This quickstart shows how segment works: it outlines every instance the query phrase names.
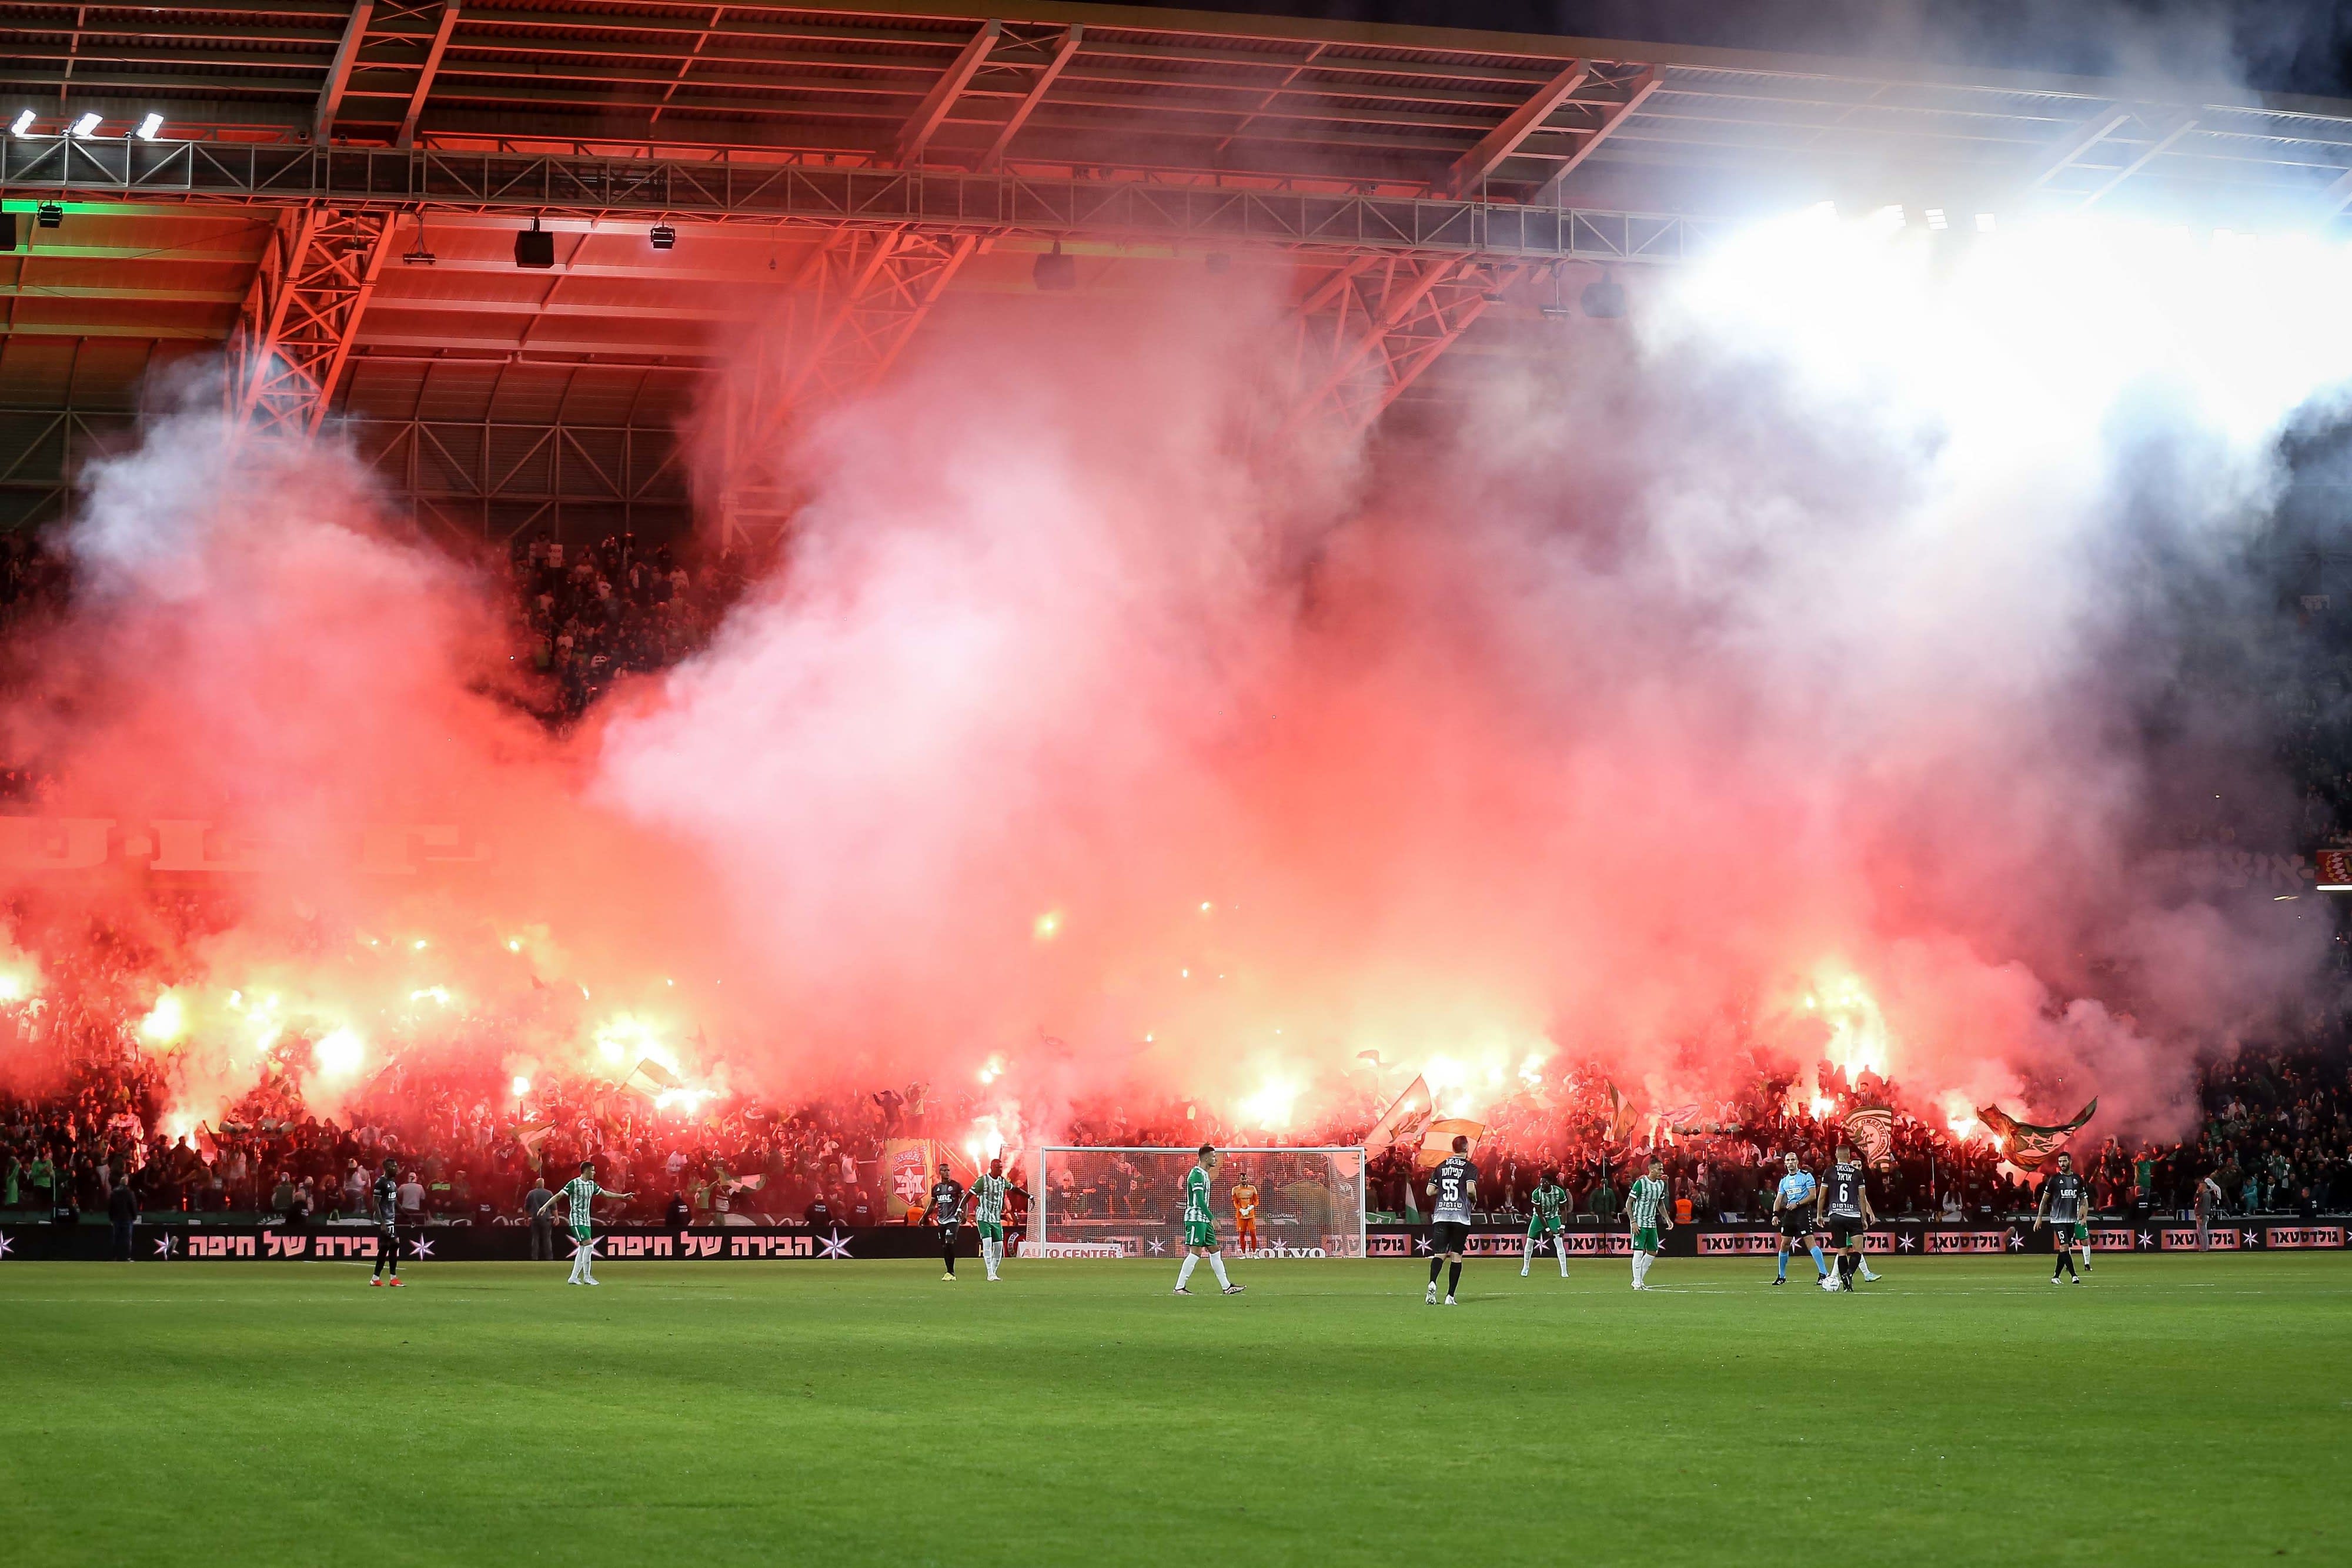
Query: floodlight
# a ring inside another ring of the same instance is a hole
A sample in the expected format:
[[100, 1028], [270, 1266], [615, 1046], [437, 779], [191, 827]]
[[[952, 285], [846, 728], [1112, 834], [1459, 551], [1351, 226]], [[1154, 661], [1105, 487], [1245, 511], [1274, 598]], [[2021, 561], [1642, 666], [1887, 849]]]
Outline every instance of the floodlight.
[[163, 123], [163, 115], [152, 111], [141, 120], [134, 133], [139, 139], [151, 141], [155, 140]]
[[1975, 225], [1977, 232], [1987, 234], [1996, 232], [1996, 222], [1994, 214], [1988, 213], [1979, 213], [1975, 215]]
[[547, 269], [553, 267], [553, 235], [541, 230], [540, 220], [534, 217], [530, 230], [518, 232], [515, 238], [514, 254], [516, 266], [520, 268]]
[[36, 119], [35, 111], [28, 108], [20, 111], [13, 122], [11, 128], [12, 134], [20, 138], [29, 136]]
[[1948, 225], [1948, 217], [1944, 209], [1937, 208], [1926, 209], [1926, 220], [1930, 231], [1945, 231]]
[[653, 248], [658, 251], [669, 251], [675, 246], [677, 232], [673, 225], [658, 223], [651, 227], [648, 237]]
[[44, 229], [53, 229], [61, 226], [64, 210], [61, 204], [55, 203], [43, 203], [37, 207], [37, 225]]
[[1035, 287], [1041, 291], [1069, 291], [1076, 287], [1076, 257], [1064, 255], [1061, 242], [1056, 240], [1050, 254], [1037, 256], [1033, 269], [1033, 278]]
[[68, 133], [73, 137], [86, 139], [94, 135], [102, 122], [102, 116], [95, 111], [86, 113], [78, 120]]

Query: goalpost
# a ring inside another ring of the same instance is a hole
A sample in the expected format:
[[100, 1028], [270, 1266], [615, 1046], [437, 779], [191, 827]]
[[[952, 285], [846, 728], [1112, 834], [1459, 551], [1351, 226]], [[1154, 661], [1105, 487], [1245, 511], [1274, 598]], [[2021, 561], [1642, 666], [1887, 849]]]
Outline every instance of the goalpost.
[[[1048, 1145], [1034, 1151], [1030, 1222], [1023, 1250], [1031, 1257], [1175, 1257], [1182, 1251], [1183, 1179], [1197, 1159], [1197, 1147]], [[1223, 1147], [1211, 1189], [1219, 1240], [1232, 1256], [1361, 1258], [1366, 1256], [1366, 1154], [1360, 1146]], [[1245, 1180], [1257, 1189], [1256, 1250], [1241, 1253], [1233, 1190]]]

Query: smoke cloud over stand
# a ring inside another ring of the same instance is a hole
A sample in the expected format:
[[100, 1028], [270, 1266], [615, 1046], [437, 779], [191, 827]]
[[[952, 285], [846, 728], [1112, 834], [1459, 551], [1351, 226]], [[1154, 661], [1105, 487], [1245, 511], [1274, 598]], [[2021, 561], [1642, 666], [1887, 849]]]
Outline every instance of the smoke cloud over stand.
[[[2181, 648], [2149, 545], [2226, 580], [2274, 500], [2276, 431], [2352, 362], [2340, 250], [2105, 224], [2056, 224], [1948, 246], [1887, 222], [1809, 214], [1759, 230], [1684, 272], [1641, 280], [1630, 323], [1579, 322], [1483, 380], [1458, 424], [1363, 454], [1270, 436], [1262, 392], [1276, 307], [1219, 279], [1108, 306], [1076, 296], [964, 303], [885, 390], [806, 423], [793, 455], [809, 498], [778, 561], [699, 656], [559, 739], [508, 701], [505, 631], [471, 570], [386, 528], [350, 453], [228, 455], [210, 422], [172, 423], [102, 478], [74, 542], [88, 585], [7, 712], [11, 742], [58, 768], [67, 815], [193, 818], [271, 839], [236, 926], [175, 956], [215, 1101], [257, 1068], [239, 1009], [266, 985], [310, 1030], [524, 1074], [541, 1062], [623, 1071], [646, 1048], [685, 1073], [779, 1095], [987, 1072], [1033, 1132], [1086, 1096], [1199, 1097], [1241, 1125], [1303, 1129], [1379, 1092], [1359, 1053], [1429, 1078], [1465, 1113], [1593, 1061], [1654, 1104], [1728, 1097], [1772, 1062], [1891, 1075], [1921, 1114], [1990, 1098], [2166, 1128], [2192, 1067], [2307, 995], [2329, 935], [2321, 918], [2157, 875], [2189, 774], [2259, 818], [2282, 787], [2242, 726], [2189, 723], [2158, 748], [2147, 716], [2178, 695]], [[458, 820], [496, 861], [405, 892], [351, 869], [352, 823]], [[44, 908], [117, 892], [46, 881]]]

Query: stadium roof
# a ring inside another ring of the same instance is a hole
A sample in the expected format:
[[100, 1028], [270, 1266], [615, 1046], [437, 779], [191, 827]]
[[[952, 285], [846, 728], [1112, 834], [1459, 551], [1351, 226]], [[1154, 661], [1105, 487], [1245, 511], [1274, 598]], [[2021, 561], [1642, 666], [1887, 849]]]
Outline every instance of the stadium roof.
[[[1059, 240], [1079, 257], [1083, 287], [1120, 267], [1247, 248], [1297, 269], [1302, 298], [1365, 257], [1441, 258], [1457, 282], [1475, 262], [1498, 297], [1560, 257], [1628, 261], [1675, 256], [1701, 221], [1822, 199], [2004, 212], [2038, 204], [2151, 204], [2242, 225], [2327, 221], [2352, 202], [2352, 102], [2230, 90], [2155, 93], [2097, 78], [1694, 46], [1088, 5], [877, 1], [835, 6], [611, 0], [223, 0], [194, 5], [111, 6], [0, 1], [0, 120], [31, 119], [0, 144], [0, 173], [21, 246], [0, 261], [0, 403], [45, 407], [124, 405], [152, 367], [227, 340], [289, 253], [284, 214], [317, 206], [369, 214], [392, 234], [326, 372], [339, 408], [446, 406], [530, 422], [567, 406], [658, 424], [675, 418], [719, 344], [799, 278], [845, 225], [957, 230], [978, 241], [951, 290], [1025, 287], [1032, 257]], [[1536, 313], [1526, 298], [1444, 339], [1475, 353]], [[511, 235], [533, 216], [557, 234], [553, 268], [517, 270]], [[444, 361], [513, 366], [502, 392]], [[675, 250], [648, 247], [652, 221], [681, 231]], [[25, 217], [41, 202], [62, 204], [54, 229]]]

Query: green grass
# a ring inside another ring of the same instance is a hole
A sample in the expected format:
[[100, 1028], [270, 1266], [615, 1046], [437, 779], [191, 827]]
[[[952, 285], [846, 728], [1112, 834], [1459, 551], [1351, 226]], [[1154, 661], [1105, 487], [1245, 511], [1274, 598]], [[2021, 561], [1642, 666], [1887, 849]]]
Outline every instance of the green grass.
[[2051, 1289], [2035, 1260], [1899, 1260], [1855, 1297], [1766, 1286], [1769, 1261], [1666, 1260], [1637, 1296], [1621, 1262], [1578, 1262], [1570, 1281], [1474, 1261], [1459, 1310], [1423, 1309], [1421, 1269], [1400, 1262], [1239, 1264], [1247, 1295], [1170, 1299], [1171, 1264], [1018, 1263], [993, 1287], [969, 1260], [952, 1287], [924, 1263], [606, 1264], [599, 1291], [565, 1287], [563, 1265], [412, 1265], [402, 1292], [364, 1289], [358, 1266], [0, 1264], [0, 1562], [36, 1563], [1003, 1563], [1526, 1562], [1591, 1563], [2205, 1563], [2346, 1559], [2351, 1552], [2352, 1257], [2105, 1258], [2089, 1285]]

